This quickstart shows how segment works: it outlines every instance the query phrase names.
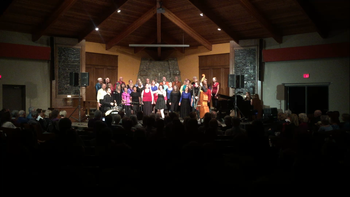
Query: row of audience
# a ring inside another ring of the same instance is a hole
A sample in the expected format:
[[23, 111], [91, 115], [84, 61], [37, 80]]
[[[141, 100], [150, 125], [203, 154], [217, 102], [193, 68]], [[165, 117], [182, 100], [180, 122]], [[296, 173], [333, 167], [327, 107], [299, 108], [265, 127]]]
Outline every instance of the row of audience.
[[[324, 115], [317, 110], [312, 117], [302, 114], [295, 115], [289, 111], [279, 114], [279, 118], [271, 124], [265, 125], [261, 120], [255, 120], [249, 125], [242, 125], [239, 118], [226, 116], [223, 122], [217, 121], [215, 113], [206, 113], [201, 124], [197, 122], [196, 113], [191, 113], [182, 123], [176, 113], [171, 113], [162, 120], [159, 113], [144, 117], [141, 113], [126, 118], [122, 112], [116, 115], [108, 116], [102, 122], [102, 113], [97, 110], [88, 124], [89, 128], [82, 131], [72, 128], [72, 122], [67, 118], [60, 118], [58, 110], [52, 110], [49, 122], [56, 124], [53, 129], [47, 124], [45, 132], [55, 136], [51, 139], [43, 142], [25, 143], [23, 137], [18, 145], [22, 147], [19, 152], [9, 144], [14, 143], [7, 137], [2, 136], [1, 143], [5, 151], [4, 163], [9, 170], [3, 172], [7, 185], [36, 186], [43, 188], [58, 187], [65, 193], [70, 185], [81, 195], [84, 191], [91, 195], [91, 190], [77, 190], [78, 186], [95, 186], [112, 188], [112, 192], [131, 195], [160, 195], [164, 196], [179, 195], [203, 196], [242, 195], [252, 196], [267, 195], [286, 196], [294, 194], [313, 195], [328, 195], [325, 187], [314, 188], [327, 183], [332, 192], [335, 196], [340, 191], [333, 185], [341, 183], [342, 177], [346, 178], [350, 157], [349, 114], [343, 114], [340, 121], [336, 111]], [[9, 112], [3, 109], [1, 117], [2, 127], [8, 120]], [[36, 114], [32, 113], [32, 121], [37, 121]], [[25, 131], [22, 125], [17, 125]]]

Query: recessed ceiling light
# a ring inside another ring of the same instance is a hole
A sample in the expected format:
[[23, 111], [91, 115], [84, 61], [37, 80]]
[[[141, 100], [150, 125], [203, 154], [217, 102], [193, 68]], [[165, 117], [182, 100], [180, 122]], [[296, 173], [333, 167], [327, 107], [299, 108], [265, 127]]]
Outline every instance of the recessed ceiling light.
[[116, 11], [119, 13], [122, 11], [119, 9]]
[[95, 31], [99, 31], [99, 28], [97, 27], [96, 26]]
[[200, 13], [200, 16], [203, 16], [203, 13]]
[[221, 31], [221, 28], [216, 29], [219, 31]]

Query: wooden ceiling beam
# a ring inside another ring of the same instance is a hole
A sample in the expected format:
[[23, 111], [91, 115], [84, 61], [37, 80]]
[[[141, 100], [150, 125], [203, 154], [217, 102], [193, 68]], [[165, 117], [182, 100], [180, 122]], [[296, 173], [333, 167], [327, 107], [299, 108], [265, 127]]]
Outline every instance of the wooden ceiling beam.
[[[175, 44], [179, 43], [172, 37], [168, 35], [170, 34], [162, 34], [162, 41], [167, 44]], [[182, 53], [186, 53], [185, 52], [184, 50], [185, 50], [184, 46], [183, 48], [178, 47], [174, 47], [174, 49]]]
[[0, 17], [4, 15], [5, 15], [5, 14], [9, 8], [15, 1], [16, 0], [1, 0], [0, 5]]
[[282, 43], [283, 39], [281, 34], [279, 33], [274, 29], [269, 21], [253, 6], [249, 0], [239, 0], [240, 3], [250, 15], [254, 17], [270, 34], [278, 43]]
[[208, 40], [203, 37], [189, 26], [183, 21], [174, 14], [169, 10], [167, 8], [163, 7], [165, 11], [163, 14], [166, 17], [180, 28], [197, 41], [201, 44], [206, 48], [211, 51], [212, 49], [212, 45]]
[[101, 12], [101, 17], [100, 17], [95, 21], [91, 21], [91, 24], [85, 28], [85, 29], [78, 37], [79, 42], [81, 41], [93, 31], [95, 30], [95, 28], [102, 24], [105, 21], [122, 7], [128, 0], [115, 0], [113, 6], [110, 6], [108, 10], [105, 10], [102, 14]]
[[214, 23], [219, 27], [229, 36], [237, 43], [238, 43], [239, 39], [238, 35], [230, 28], [223, 22], [222, 18], [218, 17], [218, 15], [213, 12], [212, 9], [207, 6], [206, 2], [201, 0], [187, 0], [194, 6], [210, 20]]
[[308, 18], [320, 36], [325, 39], [326, 38], [329, 36], [329, 31], [326, 29], [328, 29], [324, 24], [326, 23], [321, 22], [320, 19], [319, 15], [317, 13], [307, 1], [293, 0], [295, 3], [300, 9]]
[[50, 28], [50, 26], [54, 24], [58, 19], [61, 16], [74, 5], [77, 1], [78, 0], [64, 0], [61, 4], [46, 20], [39, 26], [37, 31], [35, 31], [32, 35], [32, 39], [34, 42], [38, 40], [42, 35], [44, 35], [46, 30]]
[[[161, 13], [157, 13], [157, 44], [161, 44]], [[161, 47], [158, 47], [157, 51], [158, 53], [158, 58], [162, 57], [161, 56]], [[157, 1], [157, 8], [158, 8], [162, 7], [160, 5], [160, 1], [158, 0]]]
[[156, 14], [156, 6], [155, 6], [152, 8], [144, 14], [142, 16], [129, 26], [122, 32], [110, 40], [106, 45], [106, 50], [108, 50], [118, 43], [123, 39], [132, 33], [142, 25], [150, 19], [152, 18], [152, 16]]

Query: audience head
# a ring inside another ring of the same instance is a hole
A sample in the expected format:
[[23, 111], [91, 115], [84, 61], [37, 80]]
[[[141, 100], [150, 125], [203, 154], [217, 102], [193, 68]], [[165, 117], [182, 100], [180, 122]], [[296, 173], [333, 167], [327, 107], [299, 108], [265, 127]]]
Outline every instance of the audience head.
[[142, 120], [143, 118], [143, 112], [142, 111], [138, 111], [136, 115], [137, 115], [137, 120]]
[[308, 122], [308, 118], [306, 114], [305, 113], [301, 113], [297, 116], [299, 116], [299, 119], [301, 123], [307, 123]]
[[286, 117], [286, 118], [290, 119], [291, 117], [292, 111], [288, 109], [289, 110], [285, 110], [285, 113], [284, 113]]
[[350, 115], [348, 113], [344, 113], [343, 115], [342, 113], [342, 120], [345, 122], [349, 122], [350, 120]]
[[117, 125], [120, 123], [121, 117], [119, 114], [115, 114], [117, 115], [113, 116], [114, 118], [114, 123]]
[[232, 126], [236, 128], [238, 128], [240, 125], [240, 119], [237, 117], [233, 117], [232, 120]]
[[51, 112], [51, 116], [50, 119], [56, 119], [58, 117], [59, 113], [60, 112], [56, 109], [55, 109]]
[[63, 118], [59, 120], [58, 125], [60, 132], [61, 133], [65, 132], [71, 129], [72, 127], [72, 123], [70, 119], [68, 118]]
[[32, 118], [35, 119], [39, 116], [37, 115], [39, 115], [37, 111], [33, 111], [32, 114]]
[[320, 110], [315, 110], [314, 115], [315, 118], [321, 116], [322, 115], [322, 111]]
[[132, 126], [134, 126], [138, 124], [138, 120], [136, 116], [135, 115], [131, 115], [130, 118], [130, 119], [132, 122]]
[[25, 111], [24, 110], [20, 110], [18, 113], [18, 116], [21, 117], [25, 117], [26, 115]]
[[50, 118], [51, 116], [52, 111], [50, 110], [48, 110], [43, 113], [45, 113], [44, 118]]
[[109, 115], [105, 117], [105, 122], [107, 125], [107, 126], [111, 127], [113, 122], [113, 119], [111, 115]]
[[232, 117], [228, 115], [227, 114], [224, 118], [224, 122], [226, 125], [227, 126], [231, 126], [232, 124]]
[[197, 119], [197, 113], [195, 112], [190, 112], [189, 115], [191, 119]]
[[13, 118], [17, 118], [19, 114], [18, 115], [19, 111], [17, 110], [12, 110], [11, 114]]
[[59, 114], [61, 118], [65, 118], [67, 114], [68, 113], [64, 110], [63, 110], [59, 112]]
[[291, 123], [292, 123], [296, 126], [300, 125], [299, 124], [299, 119], [298, 115], [294, 114], [292, 114], [291, 117], [290, 121], [291, 119]]
[[321, 124], [324, 125], [329, 125], [330, 123], [330, 119], [328, 115], [322, 115], [320, 116], [321, 122]]
[[96, 110], [94, 113], [94, 119], [96, 119], [100, 120], [102, 117], [102, 112], [100, 110]]
[[1, 127], [3, 123], [10, 121], [11, 121], [11, 115], [9, 111], [6, 111], [2, 113], [0, 121], [1, 121], [0, 124], [1, 122], [0, 127]]
[[132, 121], [129, 119], [131, 118], [125, 117], [122, 119], [122, 124], [123, 128], [127, 131], [131, 131], [131, 129], [133, 125], [132, 126]]

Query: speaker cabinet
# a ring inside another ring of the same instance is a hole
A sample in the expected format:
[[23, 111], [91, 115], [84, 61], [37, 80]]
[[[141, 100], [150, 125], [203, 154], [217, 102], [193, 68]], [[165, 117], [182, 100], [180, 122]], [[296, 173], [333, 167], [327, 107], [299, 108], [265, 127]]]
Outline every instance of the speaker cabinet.
[[236, 75], [236, 88], [244, 88], [244, 75]]
[[241, 75], [229, 74], [228, 85], [231, 88], [244, 88], [244, 75]]
[[89, 73], [87, 72], [82, 72], [81, 75], [81, 86], [84, 87], [89, 86]]
[[235, 88], [235, 75], [233, 74], [229, 74], [228, 79], [228, 86], [231, 88]]
[[70, 75], [70, 84], [68, 85], [73, 86], [79, 86], [79, 73], [71, 72], [70, 73], [69, 77]]

